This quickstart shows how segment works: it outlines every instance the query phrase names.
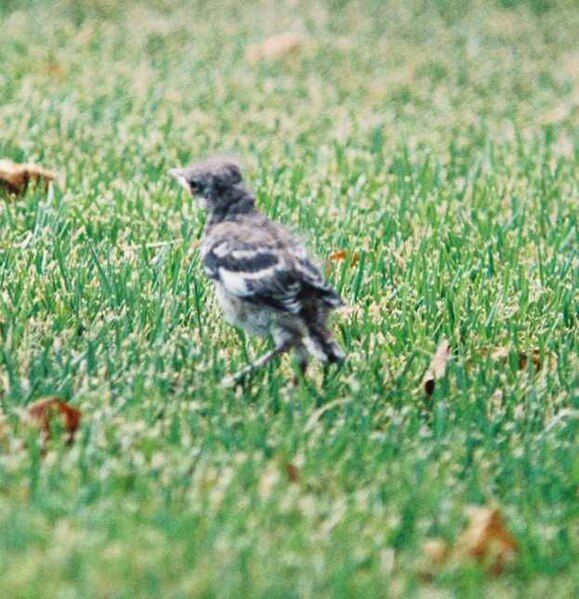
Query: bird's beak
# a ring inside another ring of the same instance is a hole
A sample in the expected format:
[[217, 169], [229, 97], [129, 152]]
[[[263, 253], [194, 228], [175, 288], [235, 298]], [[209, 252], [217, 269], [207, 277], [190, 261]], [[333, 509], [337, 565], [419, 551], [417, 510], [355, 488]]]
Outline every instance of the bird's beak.
[[179, 168], [172, 168], [174, 169], [170, 169], [169, 174], [173, 177], [187, 190], [189, 190], [186, 179], [185, 174], [185, 169]]
[[178, 168], [174, 168], [169, 170], [169, 174], [173, 177], [178, 180], [182, 179], [184, 176], [184, 169]]

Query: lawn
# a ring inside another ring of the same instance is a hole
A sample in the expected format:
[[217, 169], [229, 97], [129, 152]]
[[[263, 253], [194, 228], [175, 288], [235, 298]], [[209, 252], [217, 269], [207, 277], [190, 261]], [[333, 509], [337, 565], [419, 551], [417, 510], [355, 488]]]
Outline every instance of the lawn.
[[[56, 185], [31, 187], [23, 197], [0, 196], [0, 597], [264, 597], [571, 597], [579, 591], [578, 557], [577, 356], [577, 133], [579, 70], [579, 10], [572, 0], [294, 1], [215, 0], [1, 0], [0, 5], [0, 158], [39, 164], [58, 173]], [[243, 389], [222, 389], [220, 380], [264, 349], [264, 343], [236, 332], [222, 320], [199, 260], [198, 244], [205, 218], [167, 171], [213, 153], [238, 155], [263, 211], [302, 233], [348, 304], [333, 325], [349, 361], [325, 378], [319, 368], [297, 387], [290, 385], [296, 366], [290, 358], [270, 366]], [[441, 538], [452, 547], [468, 525], [468, 507], [496, 506], [519, 548], [500, 575], [472, 558], [432, 565], [422, 549], [428, 539]], [[45, 396], [57, 396], [84, 413], [73, 445], [56, 430], [48, 444], [26, 420], [27, 406]], [[422, 377], [442, 340], [450, 344], [453, 357], [431, 396], [425, 393]], [[294, 49], [269, 57], [260, 45], [271, 36], [287, 32], [297, 35]]]

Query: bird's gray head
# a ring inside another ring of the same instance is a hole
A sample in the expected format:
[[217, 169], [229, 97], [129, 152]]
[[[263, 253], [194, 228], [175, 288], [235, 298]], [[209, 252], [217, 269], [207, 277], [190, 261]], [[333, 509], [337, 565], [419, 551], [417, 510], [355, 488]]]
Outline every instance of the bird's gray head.
[[184, 188], [193, 196], [199, 199], [201, 205], [215, 215], [237, 212], [243, 212], [254, 207], [254, 198], [245, 185], [241, 173], [239, 166], [230, 160], [222, 159], [211, 159], [207, 161], [194, 164], [189, 167], [171, 169], [170, 174], [179, 181]]

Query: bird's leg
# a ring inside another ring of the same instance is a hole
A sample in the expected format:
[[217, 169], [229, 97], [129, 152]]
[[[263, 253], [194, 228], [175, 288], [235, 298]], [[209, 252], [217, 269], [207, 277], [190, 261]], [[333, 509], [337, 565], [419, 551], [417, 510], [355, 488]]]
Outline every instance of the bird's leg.
[[278, 356], [284, 353], [291, 347], [291, 343], [289, 341], [285, 341], [277, 344], [275, 348], [259, 357], [246, 367], [231, 376], [227, 376], [222, 379], [222, 384], [227, 387], [235, 385], [243, 381], [245, 378], [256, 370], [264, 366], [277, 356]]
[[295, 348], [298, 362], [298, 366], [300, 375], [294, 376], [293, 382], [295, 387], [299, 384], [300, 376], [303, 378], [306, 374], [309, 363], [309, 354], [306, 347], [300, 342], [295, 345]]
[[309, 365], [309, 355], [306, 349], [302, 347], [298, 351], [298, 359], [299, 369], [302, 376], [305, 376]]

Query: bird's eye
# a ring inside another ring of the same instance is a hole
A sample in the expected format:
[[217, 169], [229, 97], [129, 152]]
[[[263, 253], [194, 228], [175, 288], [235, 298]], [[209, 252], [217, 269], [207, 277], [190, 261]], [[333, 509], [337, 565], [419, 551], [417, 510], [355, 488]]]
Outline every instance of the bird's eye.
[[195, 192], [199, 190], [200, 186], [199, 187], [199, 182], [195, 180], [193, 180], [189, 182], [190, 187], [193, 192]]

